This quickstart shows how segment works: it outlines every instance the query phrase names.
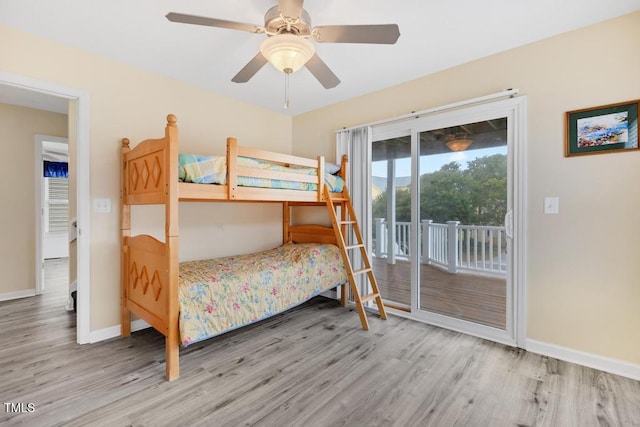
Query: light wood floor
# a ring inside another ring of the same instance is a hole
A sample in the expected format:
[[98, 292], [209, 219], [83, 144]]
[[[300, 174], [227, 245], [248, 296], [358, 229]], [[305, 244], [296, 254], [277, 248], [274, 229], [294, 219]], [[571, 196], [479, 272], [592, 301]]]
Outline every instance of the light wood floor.
[[[420, 287], [420, 305], [422, 309], [456, 318], [470, 321], [502, 329], [506, 329], [506, 283], [504, 278], [483, 276], [464, 272], [456, 274], [451, 274], [437, 267], [421, 264], [420, 269], [421, 282]], [[385, 301], [400, 303], [406, 306], [410, 305], [411, 291], [411, 264], [407, 261], [397, 260], [395, 264], [387, 264], [386, 259], [372, 258], [372, 264], [376, 279], [382, 296]]]
[[640, 425], [640, 382], [593, 370], [393, 316], [385, 322], [370, 314], [371, 331], [362, 331], [356, 313], [322, 297], [282, 315], [181, 350], [181, 378], [171, 383], [164, 381], [164, 338], [152, 330], [140, 331], [127, 338], [118, 338], [95, 344], [79, 346], [75, 342], [75, 316], [63, 309], [66, 296], [47, 293], [41, 296], [0, 303], [0, 403], [33, 403], [34, 413], [7, 413], [6, 407], [0, 409], [0, 425], [51, 426], [238, 426], [242, 425], [295, 426], [635, 426]]
[[43, 292], [52, 295], [59, 297], [64, 297], [69, 285], [69, 258], [55, 258], [45, 260], [44, 275], [44, 281]]

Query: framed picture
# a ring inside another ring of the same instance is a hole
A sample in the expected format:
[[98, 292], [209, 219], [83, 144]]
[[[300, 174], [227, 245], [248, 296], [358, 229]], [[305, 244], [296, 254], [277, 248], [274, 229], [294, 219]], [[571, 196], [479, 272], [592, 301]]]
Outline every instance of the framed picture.
[[566, 133], [565, 156], [572, 156], [616, 152], [639, 149], [638, 142], [638, 109], [640, 100], [635, 100], [622, 103], [608, 105], [566, 112]]

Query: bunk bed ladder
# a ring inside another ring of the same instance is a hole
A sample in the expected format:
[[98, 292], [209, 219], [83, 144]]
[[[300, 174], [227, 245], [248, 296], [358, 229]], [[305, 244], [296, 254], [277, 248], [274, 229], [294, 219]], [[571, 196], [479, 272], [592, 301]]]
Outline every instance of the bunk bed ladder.
[[[348, 191], [345, 186], [343, 193], [332, 194], [329, 188], [326, 184], [324, 190], [324, 198], [329, 213], [339, 249], [340, 249], [347, 273], [348, 279], [363, 329], [368, 331], [368, 323], [363, 303], [374, 300], [377, 305], [379, 314], [382, 319], [387, 318], [385, 309], [373, 271], [368, 253], [364, 244], [363, 239]], [[373, 293], [361, 297], [355, 278], [359, 275], [367, 275]], [[349, 255], [349, 250], [359, 249], [361, 255], [363, 268], [355, 271]], [[349, 244], [344, 237], [348, 230], [352, 230], [356, 240], [355, 244]], [[340, 218], [338, 218], [337, 207], [340, 207]]]

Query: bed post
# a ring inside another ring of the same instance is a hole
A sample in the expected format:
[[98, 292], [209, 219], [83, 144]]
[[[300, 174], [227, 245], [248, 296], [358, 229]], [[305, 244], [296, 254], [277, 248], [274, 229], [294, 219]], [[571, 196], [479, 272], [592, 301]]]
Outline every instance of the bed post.
[[168, 151], [165, 155], [165, 189], [166, 193], [165, 206], [165, 231], [166, 253], [168, 269], [167, 316], [167, 326], [165, 347], [166, 357], [165, 363], [166, 367], [166, 378], [170, 381], [179, 377], [179, 329], [178, 282], [178, 271], [179, 267], [178, 250], [179, 241], [178, 220], [178, 129], [176, 125], [177, 117], [170, 113], [167, 117], [167, 124], [164, 137], [168, 139]]
[[228, 199], [232, 200], [236, 199], [237, 194], [237, 179], [238, 171], [237, 158], [238, 156], [237, 139], [232, 137], [227, 137], [227, 177]]
[[291, 237], [289, 233], [290, 229], [291, 222], [291, 208], [289, 202], [284, 201], [283, 204], [283, 241], [282, 239], [283, 244], [287, 243], [291, 241]]
[[[345, 182], [345, 188], [347, 184], [347, 175], [348, 157], [345, 153], [341, 159], [340, 175], [344, 182]], [[348, 302], [348, 292], [349, 288], [346, 283], [341, 286], [340, 298], [340, 302], [342, 306], [346, 306]], [[346, 207], [344, 201], [341, 205], [341, 220], [345, 222], [346, 216]], [[346, 231], [346, 228], [343, 224], [342, 229], [343, 237]]]
[[130, 150], [130, 141], [127, 137], [121, 140], [121, 157], [120, 196], [121, 242], [121, 336], [129, 336], [131, 332], [131, 315], [127, 305], [127, 295], [129, 275], [128, 268], [128, 253], [127, 249], [128, 245], [127, 240], [131, 234], [131, 229], [130, 205], [126, 203], [126, 198], [128, 183], [128, 178], [127, 163], [125, 160], [126, 155]]
[[340, 170], [340, 174], [341, 178], [345, 181], [345, 184], [347, 180], [347, 176], [348, 156], [345, 154], [343, 154], [341, 160]]
[[319, 202], [324, 201], [324, 187], [325, 165], [325, 160], [323, 156], [318, 156], [317, 160], [318, 162], [318, 168], [317, 175], [318, 173], [317, 191], [318, 195], [317, 196], [317, 201]]

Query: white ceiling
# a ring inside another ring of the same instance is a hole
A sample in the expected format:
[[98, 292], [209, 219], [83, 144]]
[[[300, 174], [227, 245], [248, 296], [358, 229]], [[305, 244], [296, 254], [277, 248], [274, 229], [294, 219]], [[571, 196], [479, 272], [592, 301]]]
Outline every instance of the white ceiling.
[[277, 0], [189, 0], [120, 0], [98, 1], [76, 0], [0, 0], [0, 23], [139, 68], [182, 81], [285, 114], [295, 115], [407, 81], [485, 56], [628, 13], [640, 10], [640, 0], [463, 0], [453, 1], [431, 0], [307, 0], [303, 5], [311, 17], [312, 25], [398, 23], [401, 35], [396, 45], [325, 44], [315, 43], [317, 53], [343, 82], [334, 89], [325, 90], [305, 68], [291, 76], [291, 108], [284, 110], [284, 76], [268, 64], [246, 84], [231, 83], [231, 79], [258, 51], [264, 36], [225, 29], [173, 23], [163, 17], [171, 11], [262, 25], [264, 14]]

